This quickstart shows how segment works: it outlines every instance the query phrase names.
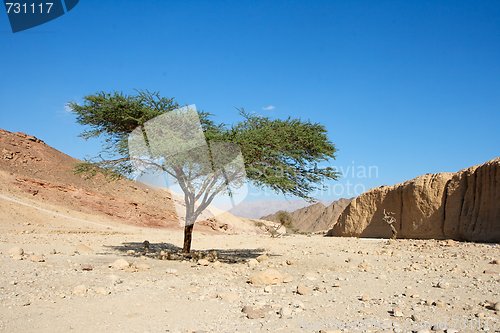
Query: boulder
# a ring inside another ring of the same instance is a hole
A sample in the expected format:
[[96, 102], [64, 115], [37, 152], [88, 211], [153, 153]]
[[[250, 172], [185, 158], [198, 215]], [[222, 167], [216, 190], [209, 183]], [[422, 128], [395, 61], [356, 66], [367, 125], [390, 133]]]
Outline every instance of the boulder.
[[205, 266], [209, 266], [210, 262], [206, 259], [199, 259], [197, 262], [198, 265]]
[[20, 247], [12, 247], [14, 248], [10, 248], [7, 253], [11, 256], [13, 257], [16, 256], [22, 256], [24, 254], [24, 250]]
[[300, 295], [308, 295], [312, 293], [312, 288], [306, 286], [305, 284], [301, 283], [297, 286], [296, 291], [296, 293]]
[[75, 252], [79, 254], [92, 254], [94, 252], [93, 249], [88, 246], [84, 244], [78, 244], [75, 248]]
[[266, 312], [264, 309], [253, 306], [244, 306], [242, 309], [242, 311], [246, 316], [249, 319], [255, 319], [264, 318], [266, 314]]
[[109, 295], [111, 292], [105, 288], [103, 287], [96, 287], [95, 289], [94, 287], [94, 292], [99, 295]]
[[74, 286], [73, 293], [74, 295], [83, 297], [84, 296], [86, 295], [88, 290], [86, 286], [84, 285], [79, 285], [75, 287]]
[[260, 263], [263, 262], [269, 259], [269, 257], [265, 254], [263, 254], [259, 256], [255, 259]]
[[284, 281], [284, 277], [281, 273], [274, 269], [266, 269], [268, 270], [261, 271], [254, 274], [249, 278], [248, 282], [254, 285], [269, 285], [282, 283]]
[[30, 261], [35, 262], [45, 262], [45, 258], [41, 255], [36, 255], [34, 254], [29, 257]]
[[109, 265], [110, 269], [111, 268], [118, 270], [123, 270], [130, 267], [130, 263], [123, 259], [118, 259]]
[[259, 265], [259, 261], [255, 259], [251, 258], [253, 259], [249, 259], [247, 262], [247, 265], [252, 268], [257, 266]]

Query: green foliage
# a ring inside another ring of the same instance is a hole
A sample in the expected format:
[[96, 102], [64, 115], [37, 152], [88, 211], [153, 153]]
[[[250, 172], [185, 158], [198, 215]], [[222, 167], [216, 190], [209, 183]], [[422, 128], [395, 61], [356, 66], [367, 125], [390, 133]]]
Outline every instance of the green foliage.
[[78, 123], [87, 127], [80, 136], [86, 139], [97, 137], [103, 137], [105, 141], [103, 153], [113, 156], [127, 156], [128, 152], [127, 145], [127, 137], [134, 129], [161, 114], [178, 108], [178, 104], [172, 99], [162, 97], [157, 93], [152, 93], [145, 91], [139, 91], [137, 95], [129, 96], [117, 92], [111, 93], [99, 92], [94, 95], [89, 95], [84, 97], [84, 101], [81, 105], [75, 102], [70, 102], [68, 105], [72, 112], [76, 114]]
[[279, 193], [288, 194], [311, 200], [310, 194], [317, 189], [321, 189], [320, 184], [327, 179], [337, 179], [338, 175], [332, 167], [320, 165], [335, 157], [336, 150], [334, 144], [329, 141], [325, 127], [320, 124], [290, 118], [283, 120], [248, 114], [243, 109], [241, 113], [245, 120], [237, 124], [231, 129], [233, 142], [237, 143], [241, 148], [245, 161], [247, 176], [258, 186], [269, 187]]
[[[136, 95], [125, 95], [119, 92], [108, 93], [104, 92], [99, 92], [93, 95], [84, 96], [83, 103], [69, 102], [68, 106], [76, 116], [77, 122], [86, 128], [81, 134], [84, 139], [99, 138], [104, 139], [102, 152], [95, 158], [91, 162], [97, 165], [101, 171], [113, 172], [118, 174], [127, 175], [133, 172], [128, 149], [128, 135], [135, 129], [143, 125], [150, 120], [165, 113], [179, 108], [179, 104], [172, 98], [161, 97], [158, 92], [138, 91]], [[217, 137], [218, 127], [209, 118], [209, 113], [200, 112], [199, 116], [205, 133], [210, 137]], [[80, 168], [79, 173], [86, 172], [89, 176], [95, 171], [90, 168]]]
[[[335, 158], [336, 147], [329, 141], [325, 127], [321, 124], [290, 118], [283, 120], [253, 115], [241, 110], [242, 121], [229, 127], [223, 124], [215, 124], [208, 113], [199, 112], [202, 128], [207, 142], [224, 142], [238, 145], [243, 155], [247, 178], [259, 187], [268, 187], [279, 193], [296, 196], [310, 200], [312, 192], [322, 188], [321, 184], [328, 179], [335, 179], [339, 176], [328, 164], [329, 160]], [[76, 115], [78, 123], [87, 127], [81, 136], [86, 139], [96, 137], [104, 138], [103, 153], [93, 162], [101, 169], [125, 175], [132, 172], [127, 143], [128, 135], [135, 129], [144, 125], [147, 121], [165, 113], [179, 108], [179, 104], [172, 98], [161, 97], [158, 93], [140, 91], [135, 95], [125, 95], [117, 92], [111, 93], [100, 92], [94, 95], [85, 96], [82, 104], [73, 102], [68, 105]], [[188, 168], [197, 169], [193, 163], [187, 163]], [[197, 167], [206, 170], [206, 165]], [[87, 171], [95, 172], [87, 167]]]

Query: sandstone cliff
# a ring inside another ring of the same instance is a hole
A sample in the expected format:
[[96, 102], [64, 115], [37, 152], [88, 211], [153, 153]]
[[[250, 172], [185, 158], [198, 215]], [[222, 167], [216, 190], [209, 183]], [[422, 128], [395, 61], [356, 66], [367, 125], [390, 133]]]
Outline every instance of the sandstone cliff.
[[369, 191], [359, 196], [350, 203], [342, 213], [334, 227], [327, 234], [331, 236], [391, 237], [391, 229], [383, 220], [383, 210], [393, 212], [396, 219], [395, 227], [399, 238], [436, 238], [440, 239], [449, 238], [460, 240], [494, 242], [500, 242], [500, 157], [483, 164], [454, 173], [427, 174], [401, 184], [393, 186], [383, 186]]

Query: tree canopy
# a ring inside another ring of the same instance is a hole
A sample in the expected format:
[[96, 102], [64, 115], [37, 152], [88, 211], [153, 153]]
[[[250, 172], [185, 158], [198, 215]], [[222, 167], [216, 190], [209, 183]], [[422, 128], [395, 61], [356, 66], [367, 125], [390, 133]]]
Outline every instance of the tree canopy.
[[[185, 215], [186, 227], [191, 220], [190, 230], [185, 230], [185, 252], [189, 252], [190, 248], [192, 227], [197, 217], [216, 195], [227, 189], [228, 180], [235, 181], [241, 176], [236, 167], [234, 174], [228, 176], [226, 168], [213, 168], [218, 164], [225, 165], [237, 156], [230, 147], [237, 147], [243, 158], [242, 164], [246, 173], [246, 179], [258, 187], [266, 187], [285, 195], [291, 195], [310, 200], [314, 191], [320, 189], [325, 180], [337, 178], [337, 174], [328, 162], [335, 157], [336, 148], [328, 138], [326, 128], [321, 124], [299, 119], [288, 118], [283, 120], [253, 114], [240, 109], [242, 120], [232, 125], [216, 124], [207, 112], [198, 112], [197, 116], [208, 152], [203, 148], [192, 149], [176, 156], [167, 153], [158, 167], [177, 179], [185, 195], [186, 211]], [[158, 154], [178, 146], [174, 139], [165, 141], [162, 147], [153, 147], [147, 134], [153, 119], [160, 119], [181, 107], [174, 99], [162, 97], [158, 92], [139, 91], [134, 96], [116, 92], [109, 93], [101, 92], [83, 97], [83, 103], [70, 102], [69, 107], [76, 115], [77, 122], [86, 127], [81, 136], [86, 139], [98, 137], [103, 139], [103, 151], [99, 156], [80, 167], [81, 172], [94, 167], [128, 177], [134, 172], [134, 158], [129, 147], [131, 134], [138, 133], [137, 139], [143, 134], [147, 150]], [[181, 125], [176, 129], [180, 132], [192, 130]], [[157, 132], [164, 132], [166, 127], [162, 125], [157, 128]], [[198, 157], [204, 154], [212, 157], [208, 160]], [[169, 123], [177, 119], [169, 117]], [[186, 236], [190, 242], [186, 246]]]

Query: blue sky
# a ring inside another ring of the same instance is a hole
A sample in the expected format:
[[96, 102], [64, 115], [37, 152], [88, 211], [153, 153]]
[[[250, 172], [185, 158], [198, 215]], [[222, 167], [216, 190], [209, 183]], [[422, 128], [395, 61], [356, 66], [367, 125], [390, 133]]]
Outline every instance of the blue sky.
[[[344, 193], [324, 193], [319, 197], [325, 201], [338, 196], [350, 196], [346, 188], [348, 181], [362, 189], [400, 182], [428, 172], [453, 171], [486, 161], [500, 154], [500, 1], [150, 1], [104, 1], [82, 0], [71, 12], [49, 23], [18, 33], [12, 34], [5, 12], [0, 13], [0, 36], [2, 48], [0, 55], [0, 128], [34, 134], [61, 151], [78, 158], [95, 155], [99, 149], [96, 142], [86, 143], [77, 136], [81, 129], [65, 109], [65, 104], [100, 90], [132, 93], [134, 89], [156, 90], [185, 104], [196, 104], [198, 108], [215, 114], [215, 119], [229, 123], [239, 120], [236, 106], [273, 117], [300, 117], [325, 124], [339, 151], [334, 164], [351, 174], [336, 183]], [[349, 166], [357, 171], [371, 166], [377, 169], [364, 177], [349, 172]]]

